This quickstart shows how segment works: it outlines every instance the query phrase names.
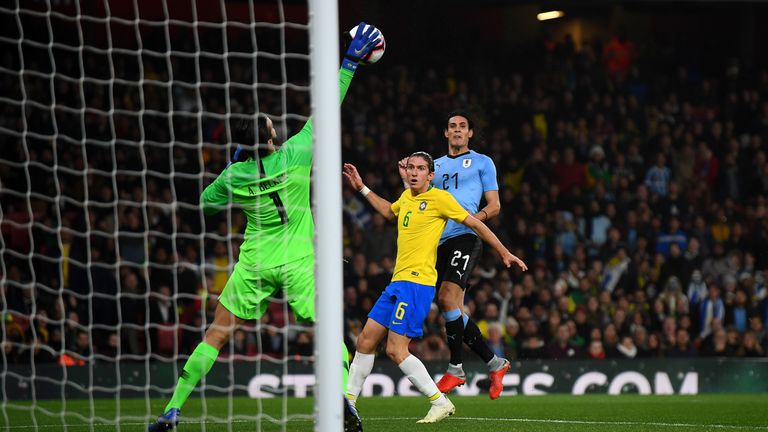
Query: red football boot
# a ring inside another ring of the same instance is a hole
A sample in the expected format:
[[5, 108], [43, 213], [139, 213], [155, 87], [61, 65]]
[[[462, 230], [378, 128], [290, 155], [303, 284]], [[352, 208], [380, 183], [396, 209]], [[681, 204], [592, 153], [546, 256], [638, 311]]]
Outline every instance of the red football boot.
[[437, 386], [440, 392], [445, 393], [449, 392], [455, 388], [462, 385], [466, 382], [464, 378], [458, 377], [449, 373], [445, 373], [445, 375], [437, 382]]
[[490, 399], [494, 400], [498, 398], [503, 389], [503, 378], [506, 373], [509, 369], [510, 365], [509, 361], [505, 361], [504, 366], [498, 370], [490, 372], [489, 377], [491, 382], [489, 392]]

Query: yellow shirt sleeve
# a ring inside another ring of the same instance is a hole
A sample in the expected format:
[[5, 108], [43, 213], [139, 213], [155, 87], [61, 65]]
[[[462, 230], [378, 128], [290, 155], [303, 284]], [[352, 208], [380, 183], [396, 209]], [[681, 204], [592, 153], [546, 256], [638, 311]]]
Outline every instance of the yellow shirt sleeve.
[[450, 193], [444, 191], [440, 191], [441, 193], [439, 197], [439, 204], [438, 208], [440, 209], [442, 215], [445, 216], [458, 223], [463, 223], [466, 218], [469, 214], [456, 200]]
[[[398, 199], [391, 204], [390, 208], [394, 215], [397, 216], [399, 215], [401, 204], [400, 202], [402, 198], [402, 194]], [[405, 193], [409, 192], [408, 191], [407, 189], [404, 193]]]

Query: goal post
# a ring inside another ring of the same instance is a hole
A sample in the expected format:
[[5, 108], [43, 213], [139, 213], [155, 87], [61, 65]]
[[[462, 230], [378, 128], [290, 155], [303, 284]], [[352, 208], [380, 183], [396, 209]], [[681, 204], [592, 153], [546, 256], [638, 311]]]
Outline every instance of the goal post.
[[338, 13], [337, 0], [310, 0], [310, 47], [312, 114], [314, 119], [314, 194], [316, 225], [316, 255], [317, 337], [315, 342], [317, 395], [315, 399], [316, 431], [341, 431], [343, 424], [340, 400], [345, 390], [341, 388], [342, 376], [339, 359], [340, 345], [344, 340], [342, 333], [342, 258], [342, 226], [341, 222], [342, 194], [338, 187], [341, 157], [340, 109], [338, 103]]

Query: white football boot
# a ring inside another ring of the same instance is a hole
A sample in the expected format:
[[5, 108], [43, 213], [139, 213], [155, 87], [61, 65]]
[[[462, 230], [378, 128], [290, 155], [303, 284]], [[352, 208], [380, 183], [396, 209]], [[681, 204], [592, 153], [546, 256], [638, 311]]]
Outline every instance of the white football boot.
[[416, 423], [435, 423], [440, 421], [454, 414], [456, 409], [453, 403], [446, 397], [445, 399], [446, 403], [438, 405], [433, 404], [425, 417]]

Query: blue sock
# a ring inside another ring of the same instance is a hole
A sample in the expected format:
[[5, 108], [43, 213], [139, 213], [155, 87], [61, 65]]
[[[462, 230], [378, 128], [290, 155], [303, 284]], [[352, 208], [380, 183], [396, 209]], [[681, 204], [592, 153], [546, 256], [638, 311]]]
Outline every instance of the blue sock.
[[[447, 323], [456, 320], [460, 317], [462, 316], [461, 310], [459, 309], [455, 309], [453, 310], [447, 311], [442, 314], [446, 322]], [[465, 322], [466, 324], [466, 320], [465, 318]]]

